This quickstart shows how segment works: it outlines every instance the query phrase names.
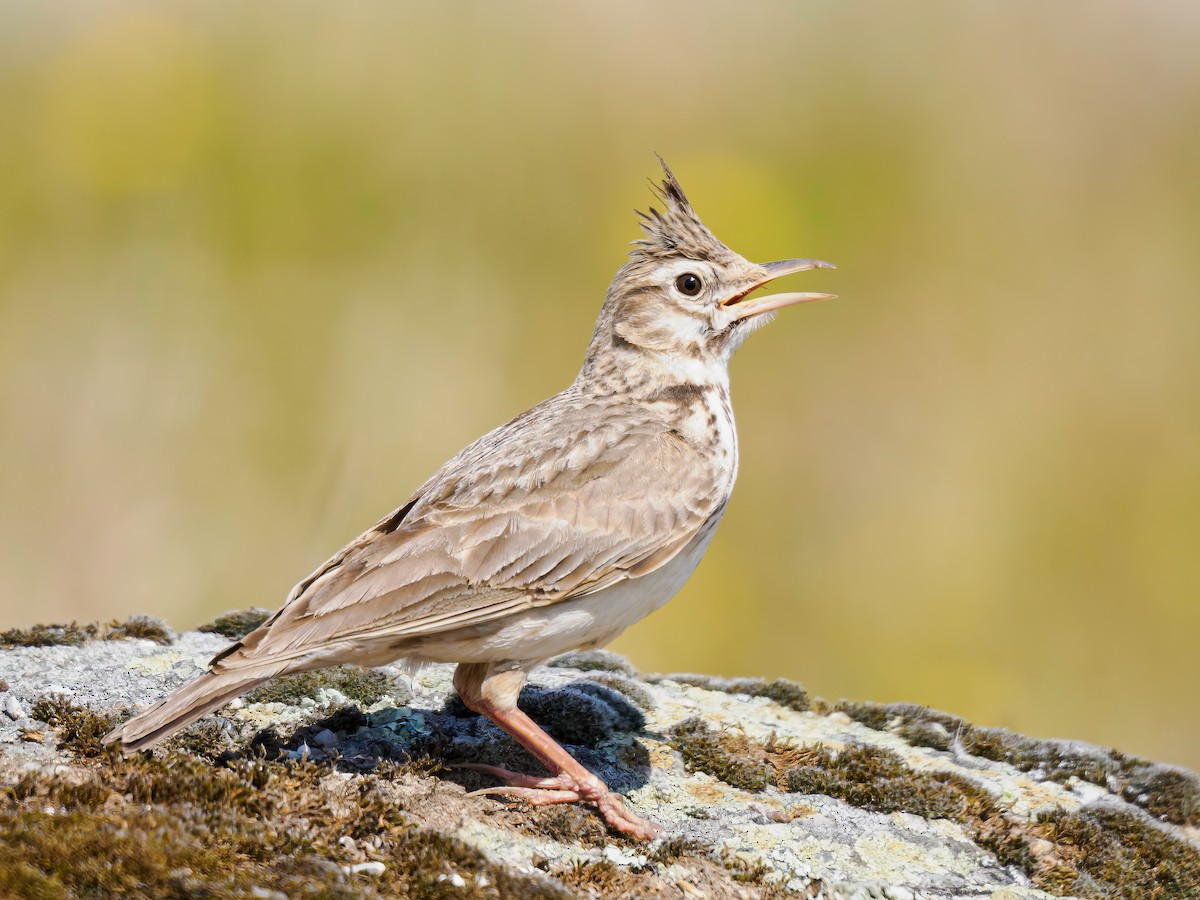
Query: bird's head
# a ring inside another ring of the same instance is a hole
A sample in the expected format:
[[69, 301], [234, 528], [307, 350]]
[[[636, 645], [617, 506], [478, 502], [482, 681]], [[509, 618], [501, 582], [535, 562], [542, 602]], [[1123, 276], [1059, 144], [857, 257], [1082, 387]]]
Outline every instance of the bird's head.
[[768, 313], [786, 306], [834, 297], [823, 293], [785, 293], [751, 296], [753, 292], [783, 275], [818, 268], [834, 268], [830, 263], [812, 259], [791, 259], [766, 263], [752, 263], [721, 243], [699, 219], [671, 171], [662, 160], [665, 178], [655, 192], [666, 208], [638, 214], [645, 237], [635, 243], [628, 262], [617, 273], [609, 289], [583, 370], [638, 365], [665, 369], [658, 375], [669, 378], [672, 372], [693, 381], [715, 368], [723, 373], [731, 355], [750, 332], [770, 318]]

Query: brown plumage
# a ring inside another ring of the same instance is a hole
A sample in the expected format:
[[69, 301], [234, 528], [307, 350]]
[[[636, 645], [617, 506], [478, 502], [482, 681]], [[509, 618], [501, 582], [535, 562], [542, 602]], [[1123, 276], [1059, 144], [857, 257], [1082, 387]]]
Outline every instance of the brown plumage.
[[658, 194], [666, 208], [641, 215], [644, 232], [608, 291], [581, 373], [570, 387], [479, 439], [450, 460], [404, 503], [294, 587], [283, 607], [262, 626], [217, 656], [206, 672], [108, 735], [127, 749], [145, 748], [271, 677], [338, 664], [456, 662], [455, 686], [468, 706], [490, 717], [542, 760], [553, 773], [547, 779], [482, 767], [510, 783], [504, 790], [537, 802], [594, 801], [610, 824], [630, 834], [649, 838], [655, 831], [515, 707], [528, 670], [551, 656], [574, 648], [601, 646], [673, 596], [698, 563], [727, 502], [737, 471], [737, 444], [728, 391], [727, 362], [746, 334], [773, 309], [830, 295], [783, 294], [747, 300], [749, 292], [782, 274], [829, 265], [809, 259], [759, 265], [747, 261], [717, 240], [697, 217], [665, 163], [665, 179]]

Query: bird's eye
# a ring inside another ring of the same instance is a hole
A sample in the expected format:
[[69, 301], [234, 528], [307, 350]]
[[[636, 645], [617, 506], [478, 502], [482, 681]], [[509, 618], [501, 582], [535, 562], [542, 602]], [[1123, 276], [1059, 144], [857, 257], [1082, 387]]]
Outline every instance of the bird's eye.
[[685, 295], [690, 296], [695, 296], [700, 293], [702, 287], [702, 283], [699, 277], [692, 273], [686, 273], [677, 277], [675, 281], [675, 285], [678, 290]]

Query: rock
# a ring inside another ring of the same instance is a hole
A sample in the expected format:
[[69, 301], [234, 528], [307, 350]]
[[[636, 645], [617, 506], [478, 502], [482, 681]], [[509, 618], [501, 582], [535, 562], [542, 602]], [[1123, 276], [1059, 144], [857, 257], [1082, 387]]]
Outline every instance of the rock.
[[3, 701], [3, 711], [12, 721], [17, 721], [25, 717], [25, 712], [15, 697], [10, 694], [6, 694]]
[[[590, 808], [571, 805], [540, 807], [473, 791], [497, 782], [457, 763], [484, 763], [535, 773], [538, 765], [501, 731], [454, 700], [448, 666], [430, 666], [411, 677], [396, 670], [331, 670], [258, 691], [189, 727], [150, 754], [121, 758], [102, 749], [97, 739], [125, 712], [142, 708], [200, 671], [228, 642], [219, 634], [190, 632], [163, 648], [143, 639], [103, 639], [77, 627], [69, 644], [0, 649], [0, 675], [9, 683], [0, 720], [0, 788], [0, 834], [20, 835], [0, 858], [0, 884], [112, 893], [135, 880], [146, 894], [295, 895], [322, 891], [336, 896], [435, 895], [510, 897], [615, 896], [1031, 899], [1052, 896], [1200, 897], [1200, 784], [1194, 774], [1079, 743], [1029, 739], [912, 705], [832, 704], [810, 697], [796, 684], [692, 675], [644, 677], [614, 653], [572, 654], [534, 672], [521, 704], [644, 816], [663, 825], [663, 836], [647, 845], [612, 834]], [[102, 853], [111, 857], [112, 886], [84, 884]], [[107, 847], [95, 835], [124, 834]]]
[[384, 863], [376, 861], [355, 864], [345, 867], [348, 874], [356, 874], [372, 876], [380, 876], [386, 871], [386, 867]]

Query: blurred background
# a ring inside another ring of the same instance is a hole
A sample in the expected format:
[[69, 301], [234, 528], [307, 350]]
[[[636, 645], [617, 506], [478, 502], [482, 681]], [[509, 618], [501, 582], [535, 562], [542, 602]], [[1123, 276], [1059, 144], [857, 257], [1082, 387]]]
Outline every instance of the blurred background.
[[642, 669], [791, 677], [827, 698], [916, 701], [1035, 735], [1074, 737], [1200, 768], [1200, 27], [1200, 6], [1188, 2], [827, 3], [402, 4], [4, 4], [0, 22], [0, 627], [153, 614], [185, 629], [230, 608], [278, 605], [294, 582], [400, 502], [461, 445], [572, 381], [609, 279], [622, 261], [662, 153], [717, 236], [753, 260], [816, 255], [840, 267], [788, 281], [787, 289], [836, 291], [842, 300], [787, 311], [743, 347], [732, 368], [743, 458], [739, 487], [707, 559], [680, 596], [617, 643]]

